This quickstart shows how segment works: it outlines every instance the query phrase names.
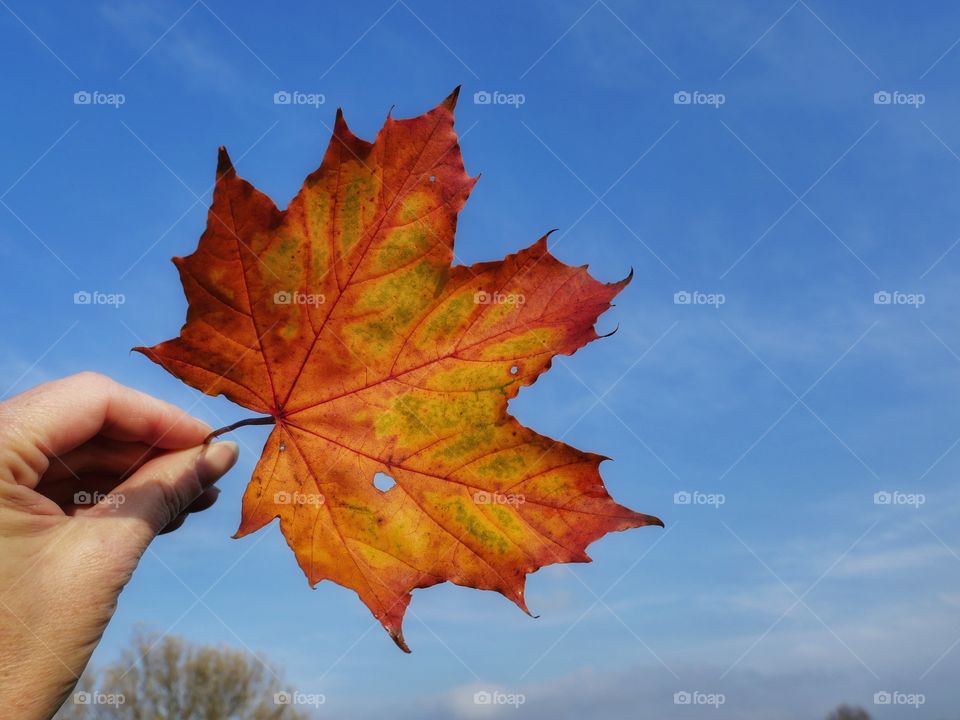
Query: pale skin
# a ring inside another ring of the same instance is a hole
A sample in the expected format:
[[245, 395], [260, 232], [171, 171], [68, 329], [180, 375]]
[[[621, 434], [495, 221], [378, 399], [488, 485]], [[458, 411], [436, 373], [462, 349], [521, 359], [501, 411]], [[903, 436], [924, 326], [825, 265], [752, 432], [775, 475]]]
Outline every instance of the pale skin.
[[0, 403], [0, 716], [27, 720], [47, 720], [69, 696], [116, 609], [119, 596], [148, 546], [158, 535], [178, 528], [190, 513], [210, 508], [220, 491], [213, 485], [237, 460], [237, 446], [231, 442], [203, 443], [212, 428], [175, 407], [94, 373], [83, 373], [45, 384]]

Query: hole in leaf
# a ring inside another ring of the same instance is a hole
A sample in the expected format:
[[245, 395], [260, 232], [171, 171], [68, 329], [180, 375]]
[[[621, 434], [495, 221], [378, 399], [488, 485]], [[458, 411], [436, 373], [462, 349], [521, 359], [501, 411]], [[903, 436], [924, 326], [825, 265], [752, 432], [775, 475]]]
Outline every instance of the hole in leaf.
[[429, 182], [435, 182], [436, 180], [436, 176], [434, 175], [429, 176]]
[[510, 373], [513, 375], [517, 375], [519, 371], [519, 366], [515, 365], [510, 368]]
[[373, 479], [373, 485], [382, 492], [386, 492], [396, 485], [395, 480], [390, 476], [381, 472], [377, 472]]

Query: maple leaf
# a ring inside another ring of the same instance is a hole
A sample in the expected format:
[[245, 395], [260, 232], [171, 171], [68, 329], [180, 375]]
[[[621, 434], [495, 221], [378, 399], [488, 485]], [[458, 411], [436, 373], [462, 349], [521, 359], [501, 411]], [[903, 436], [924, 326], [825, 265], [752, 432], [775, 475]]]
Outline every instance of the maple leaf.
[[[220, 394], [267, 417], [250, 422], [275, 423], [244, 496], [238, 538], [261, 528], [276, 518], [311, 586], [326, 578], [354, 590], [404, 651], [401, 623], [413, 589], [445, 582], [500, 592], [528, 613], [523, 593], [526, 575], [550, 563], [589, 562], [585, 547], [608, 532], [662, 522], [619, 505], [609, 497], [598, 470], [604, 457], [579, 450], [525, 428], [507, 412], [507, 402], [549, 368], [554, 355], [569, 354], [598, 337], [593, 323], [631, 278], [607, 285], [551, 256], [544, 238], [501, 261], [453, 266], [456, 219], [477, 179], [467, 176], [452, 122], [458, 89], [440, 105], [416, 119], [387, 119], [373, 144], [353, 136], [338, 110], [333, 136], [323, 160], [284, 212], [237, 173], [222, 147], [207, 227], [194, 254], [175, 260], [190, 308], [179, 337], [149, 348], [135, 348], [185, 382], [209, 395]], [[385, 491], [374, 484], [379, 473], [395, 483]]]

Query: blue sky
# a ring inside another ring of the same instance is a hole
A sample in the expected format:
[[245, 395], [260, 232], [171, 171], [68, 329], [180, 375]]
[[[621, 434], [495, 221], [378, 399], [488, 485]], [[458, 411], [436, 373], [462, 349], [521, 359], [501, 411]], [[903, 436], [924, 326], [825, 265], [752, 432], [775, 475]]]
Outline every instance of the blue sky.
[[[533, 621], [499, 596], [446, 585], [416, 592], [404, 627], [413, 655], [401, 655], [353, 594], [327, 582], [310, 591], [276, 525], [234, 542], [241, 495], [267, 433], [258, 427], [236, 433], [243, 454], [216, 507], [156, 544], [124, 596], [94, 662], [111, 662], [136, 624], [265, 652], [301, 692], [325, 694], [320, 717], [477, 718], [817, 718], [842, 701], [864, 704], [876, 718], [959, 718], [955, 678], [960, 666], [960, 401], [960, 202], [960, 45], [960, 7], [950, 3], [653, 1], [256, 3], [213, 0], [79, 3], [2, 0], [0, 10], [2, 78], [0, 217], [2, 372], [6, 396], [53, 377], [91, 368], [176, 403], [217, 426], [245, 417], [243, 409], [197, 393], [128, 349], [174, 336], [186, 307], [170, 256], [190, 253], [204, 227], [218, 144], [227, 145], [240, 173], [284, 207], [322, 157], [338, 105], [359, 136], [372, 139], [391, 105], [396, 116], [417, 115], [463, 84], [457, 120], [467, 170], [483, 175], [460, 218], [456, 252], [463, 263], [500, 258], [554, 227], [553, 252], [609, 282], [634, 269], [635, 279], [598, 326], [620, 332], [559, 362], [510, 406], [522, 423], [613, 459], [602, 471], [613, 497], [667, 524], [607, 537], [591, 548], [594, 564], [543, 569], [528, 580]], [[523, 694], [521, 707], [475, 705], [474, 692]], [[123, 294], [122, 306], [73, 304], [81, 291]], [[322, 105], [276, 105], [277, 91], [323, 94]], [[900, 704], [875, 704], [875, 693], [921, 694], [920, 709]], [[475, 103], [482, 91], [523, 95], [522, 105]], [[719, 706], [676, 703], [678, 693], [723, 696]], [[98, 102], [75, 104], [77, 92], [98, 93]]]

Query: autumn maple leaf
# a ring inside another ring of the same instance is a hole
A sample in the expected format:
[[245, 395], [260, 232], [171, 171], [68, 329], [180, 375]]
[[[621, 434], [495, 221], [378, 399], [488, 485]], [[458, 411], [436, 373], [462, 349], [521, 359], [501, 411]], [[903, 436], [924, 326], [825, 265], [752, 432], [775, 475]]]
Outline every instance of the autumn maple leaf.
[[[340, 110], [325, 158], [284, 212], [237, 174], [222, 147], [207, 227], [194, 254], [175, 260], [190, 308], [179, 337], [150, 348], [136, 348], [183, 381], [210, 395], [222, 394], [275, 424], [244, 496], [238, 538], [280, 518], [281, 529], [311, 585], [327, 579], [354, 590], [404, 651], [401, 623], [413, 589], [445, 582], [500, 592], [525, 611], [525, 576], [547, 564], [590, 561], [584, 548], [608, 532], [661, 522], [613, 502], [597, 469], [604, 459], [533, 432], [507, 413], [507, 402], [549, 368], [554, 355], [569, 354], [598, 337], [593, 323], [630, 279], [610, 284], [598, 283], [585, 269], [567, 266], [549, 254], [545, 237], [505, 260], [452, 266], [456, 220], [475, 182], [465, 171], [453, 122], [456, 91], [435, 109], [413, 119], [388, 119], [372, 145], [350, 133]], [[396, 483], [385, 492], [373, 484], [378, 472]]]

